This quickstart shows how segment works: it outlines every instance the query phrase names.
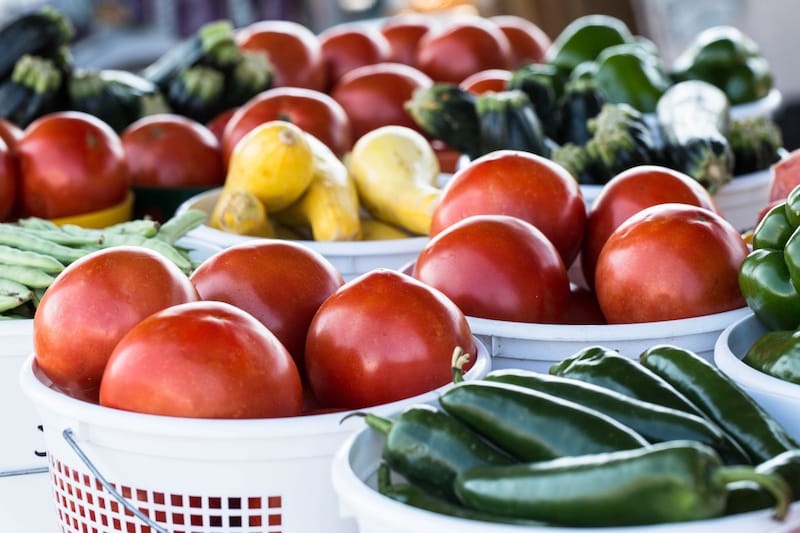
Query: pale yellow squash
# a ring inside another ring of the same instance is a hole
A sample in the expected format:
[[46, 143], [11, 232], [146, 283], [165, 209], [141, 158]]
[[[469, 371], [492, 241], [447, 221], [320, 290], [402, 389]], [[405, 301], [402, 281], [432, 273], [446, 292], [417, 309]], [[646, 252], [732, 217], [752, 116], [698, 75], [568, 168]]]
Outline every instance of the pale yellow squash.
[[362, 240], [366, 241], [387, 240], [411, 238], [413, 235], [388, 223], [371, 218], [364, 218], [361, 220], [362, 236]]
[[273, 237], [274, 230], [263, 204], [254, 194], [246, 190], [223, 188], [217, 201], [209, 221], [211, 227], [227, 232], [236, 234], [263, 237]]

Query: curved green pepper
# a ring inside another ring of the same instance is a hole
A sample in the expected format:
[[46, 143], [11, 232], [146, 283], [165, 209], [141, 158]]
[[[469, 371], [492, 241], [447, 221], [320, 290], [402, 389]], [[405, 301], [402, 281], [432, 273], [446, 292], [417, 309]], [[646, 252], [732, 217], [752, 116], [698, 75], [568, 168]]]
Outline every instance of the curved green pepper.
[[597, 58], [601, 51], [609, 47], [620, 44], [634, 42], [634, 38], [626, 24], [621, 20], [611, 16], [599, 14], [593, 14], [576, 18], [558, 35], [549, 49], [547, 56], [547, 63], [553, 65], [566, 72], [570, 72], [579, 64], [585, 61], [591, 61]]
[[754, 249], [765, 249], [780, 250], [784, 247], [786, 242], [793, 232], [797, 224], [790, 222], [787, 210], [784, 203], [779, 203], [771, 208], [762, 218], [754, 230], [752, 238], [752, 245]]
[[607, 48], [597, 58], [598, 67], [595, 75], [598, 86], [610, 102], [617, 103], [627, 103], [636, 109], [644, 113], [654, 112], [659, 99], [672, 83], [661, 67], [659, 58], [639, 44], [623, 44]]
[[800, 384], [800, 330], [775, 330], [762, 335], [749, 349], [742, 361], [755, 369], [782, 380]]

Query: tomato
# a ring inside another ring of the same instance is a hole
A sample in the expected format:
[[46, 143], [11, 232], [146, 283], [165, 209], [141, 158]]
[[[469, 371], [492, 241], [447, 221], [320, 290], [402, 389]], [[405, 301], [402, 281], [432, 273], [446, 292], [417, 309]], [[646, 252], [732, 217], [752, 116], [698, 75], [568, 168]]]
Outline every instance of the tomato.
[[499, 15], [488, 17], [490, 21], [498, 25], [511, 44], [512, 68], [517, 68], [528, 63], [540, 63], [545, 61], [545, 54], [552, 43], [550, 38], [538, 25], [523, 17], [515, 15]]
[[739, 232], [721, 216], [707, 209], [685, 204], [669, 203], [651, 206], [630, 217], [612, 233], [599, 255], [595, 275], [595, 290], [600, 307], [609, 323], [628, 323], [649, 322], [694, 317], [736, 309], [745, 305], [738, 283], [738, 271], [748, 252], [748, 247]]
[[167, 113], [146, 116], [129, 125], [120, 135], [127, 156], [132, 185], [151, 187], [212, 187], [224, 185], [226, 173], [219, 142], [214, 134], [204, 125], [184, 116]]
[[247, 312], [224, 302], [196, 301], [173, 306], [155, 313], [138, 323], [119, 341], [109, 359], [101, 380], [99, 401], [102, 406], [149, 414], [199, 418], [265, 418], [297, 416], [302, 412], [302, 388], [299, 374], [289, 353], [268, 328]]
[[15, 149], [19, 164], [21, 204], [22, 215], [46, 218], [56, 218], [91, 212], [113, 206], [123, 201], [130, 185], [130, 180], [125, 151], [119, 136], [111, 127], [101, 120], [87, 113], [72, 111], [64, 111], [49, 114], [37, 119], [26, 128]]
[[236, 144], [246, 134], [260, 124], [274, 120], [282, 120], [291, 122], [303, 130], [321, 140], [338, 156], [343, 156], [352, 146], [352, 137], [350, 120], [342, 105], [324, 92], [301, 88], [283, 87], [267, 90], [254, 97], [238, 109], [230, 119], [223, 132], [222, 148], [223, 156], [227, 162]]
[[5, 221], [9, 220], [14, 212], [17, 205], [17, 194], [19, 187], [19, 175], [16, 160], [13, 151], [4, 140], [0, 137], [0, 221]]
[[352, 70], [359, 67], [388, 61], [391, 54], [391, 47], [388, 41], [378, 29], [369, 26], [342, 23], [328, 28], [320, 33], [318, 37], [320, 42], [324, 64], [325, 64], [328, 90], [335, 86], [341, 77]]
[[705, 208], [721, 214], [713, 196], [693, 178], [677, 170], [655, 165], [640, 165], [624, 171], [614, 177], [605, 185], [588, 210], [585, 233], [581, 253], [581, 267], [587, 284], [592, 287], [597, 257], [605, 242], [614, 230], [630, 216], [647, 207], [663, 203], [684, 203]]
[[499, 92], [506, 90], [508, 82], [511, 78], [512, 72], [506, 69], [490, 69], [480, 71], [470, 75], [458, 84], [461, 88], [477, 95], [488, 91]]
[[800, 149], [795, 149], [776, 163], [772, 165], [769, 186], [769, 192], [768, 199], [770, 202], [778, 200], [785, 200], [791, 191], [798, 185], [800, 185]]
[[102, 374], [108, 358], [117, 342], [135, 325], [149, 315], [164, 308], [199, 299], [197, 292], [187, 276], [171, 262], [152, 250], [140, 247], [118, 246], [93, 252], [70, 264], [56, 278], [45, 292], [35, 314], [33, 344], [37, 363], [46, 376], [59, 388], [78, 397], [96, 400]]
[[471, 74], [488, 69], [511, 69], [512, 64], [510, 43], [498, 26], [486, 19], [478, 16], [472, 16], [454, 19], [437, 30], [428, 32], [419, 42], [416, 61], [418, 68], [429, 75], [435, 82], [444, 82], [459, 83]]
[[307, 330], [313, 316], [323, 301], [344, 283], [342, 276], [329, 261], [316, 251], [291, 241], [269, 240], [254, 240], [229, 247], [207, 259], [192, 274], [190, 278], [202, 299], [223, 301], [234, 305], [250, 313], [268, 327], [291, 353], [300, 371], [304, 368], [303, 357]]
[[391, 51], [388, 61], [416, 66], [416, 55], [419, 42], [424, 35], [434, 27], [435, 23], [432, 17], [417, 13], [405, 13], [391, 16], [385, 19], [379, 29], [390, 45]]
[[397, 63], [379, 63], [356, 68], [344, 75], [332, 90], [331, 95], [344, 109], [348, 116], [352, 127], [353, 139], [357, 140], [366, 133], [381, 126], [396, 125], [407, 127], [422, 133], [422, 129], [406, 111], [404, 105], [417, 89], [428, 87], [433, 83], [429, 77], [413, 67]]
[[445, 173], [452, 174], [458, 169], [460, 159], [462, 154], [450, 147], [445, 143], [437, 139], [431, 139], [430, 143], [438, 159], [441, 172]]
[[224, 129], [231, 118], [238, 108], [230, 108], [217, 115], [208, 122], [207, 121], [206, 126], [216, 137], [221, 149]]
[[529, 152], [510, 150], [500, 150], [481, 157], [458, 170], [444, 188], [441, 198], [432, 215], [430, 235], [434, 236], [448, 226], [468, 216], [479, 214], [504, 214], [518, 217], [531, 223], [544, 233], [555, 246], [566, 265], [570, 265], [578, 253], [583, 235], [586, 216], [586, 210], [581, 191], [575, 179], [562, 167], [548, 159]]
[[273, 69], [272, 87], [299, 87], [322, 91], [326, 89], [326, 74], [321, 45], [317, 36], [308, 28], [297, 22], [286, 20], [271, 19], [257, 21], [239, 30], [236, 35], [237, 42], [242, 50], [264, 51]]
[[17, 143], [23, 134], [23, 130], [11, 121], [0, 117], [0, 139], [2, 139], [10, 149], [14, 149]]
[[466, 315], [483, 318], [519, 322], [558, 323], [564, 319], [570, 292], [569, 280], [565, 266], [553, 244], [533, 225], [521, 219], [506, 215], [475, 215], [461, 220], [447, 227], [428, 242], [418, 256], [414, 269], [414, 277], [440, 290], [454, 302]]
[[569, 302], [563, 323], [569, 325], [603, 325], [608, 324], [600, 308], [595, 294], [593, 290], [579, 284], [571, 283]]
[[395, 401], [427, 392], [451, 382], [451, 358], [456, 347], [460, 347], [472, 357], [466, 368], [470, 368], [477, 354], [474, 340], [463, 312], [448, 298], [438, 290], [403, 273], [387, 269], [375, 269], [347, 282], [322, 304], [310, 324], [305, 351], [307, 375], [313, 392], [323, 407], [360, 408]]

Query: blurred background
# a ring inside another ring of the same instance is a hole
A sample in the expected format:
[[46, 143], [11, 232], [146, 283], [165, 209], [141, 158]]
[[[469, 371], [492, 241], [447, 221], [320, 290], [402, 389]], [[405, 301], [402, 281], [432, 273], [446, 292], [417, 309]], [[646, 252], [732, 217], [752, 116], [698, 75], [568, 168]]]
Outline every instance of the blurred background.
[[179, 40], [187, 36], [206, 22], [221, 18], [231, 19], [237, 27], [262, 19], [283, 19], [297, 21], [318, 32], [337, 23], [377, 18], [401, 12], [471, 12], [483, 15], [516, 14], [532, 20], [553, 38], [571, 21], [579, 16], [591, 13], [604, 13], [623, 19], [634, 32], [648, 37], [655, 42], [665, 62], [671, 61], [699, 31], [711, 26], [723, 24], [736, 26], [756, 41], [772, 67], [776, 87], [783, 93], [783, 103], [776, 117], [783, 130], [787, 149], [800, 146], [800, 130], [796, 118], [800, 104], [800, 73], [794, 53], [800, 43], [800, 36], [794, 26], [800, 6], [796, 0], [563, 0], [557, 2], [550, 0], [51, 0], [0, 0], [0, 18], [41, 5], [51, 5], [69, 15], [78, 30], [78, 37], [73, 49], [77, 65], [134, 69], [146, 65]]

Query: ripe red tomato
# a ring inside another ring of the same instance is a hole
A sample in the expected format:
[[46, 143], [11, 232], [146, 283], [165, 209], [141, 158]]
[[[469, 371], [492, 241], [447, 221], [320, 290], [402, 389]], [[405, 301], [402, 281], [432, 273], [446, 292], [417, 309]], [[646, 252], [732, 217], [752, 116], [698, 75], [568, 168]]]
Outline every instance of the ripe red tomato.
[[219, 142], [213, 133], [204, 125], [181, 115], [165, 113], [146, 116], [129, 125], [120, 135], [127, 157], [132, 184], [137, 186], [154, 187], [212, 187], [224, 185], [226, 173]]
[[462, 311], [440, 291], [405, 274], [387, 269], [376, 269], [347, 282], [321, 305], [310, 325], [306, 345], [306, 368], [310, 386], [323, 407], [360, 408], [396, 401], [430, 391], [452, 381], [451, 360], [454, 349], [459, 346], [472, 357], [466, 368], [471, 367], [477, 354], [470, 328]]
[[423, 36], [435, 26], [434, 18], [418, 13], [405, 13], [391, 16], [385, 19], [380, 28], [381, 33], [389, 41], [391, 52], [388, 61], [416, 66], [416, 55], [419, 42]]
[[488, 91], [499, 92], [506, 90], [508, 82], [511, 78], [512, 72], [506, 69], [487, 69], [470, 75], [459, 83], [459, 87], [472, 93], [477, 95]]
[[328, 28], [318, 35], [326, 70], [327, 86], [328, 90], [335, 86], [341, 77], [352, 70], [359, 67], [388, 61], [392, 50], [389, 42], [378, 29], [369, 26], [342, 23]]
[[533, 225], [521, 219], [506, 215], [475, 215], [461, 220], [447, 227], [428, 242], [418, 256], [414, 269], [414, 277], [442, 291], [468, 316], [507, 321], [539, 323], [559, 323], [564, 319], [569, 299], [570, 285], [565, 266], [553, 244]]
[[12, 151], [15, 148], [16, 144], [23, 134], [23, 130], [12, 122], [3, 118], [0, 118], [0, 137]]
[[788, 155], [772, 165], [769, 187], [769, 194], [768, 199], [770, 202], [778, 200], [785, 200], [789, 194], [796, 186], [800, 185], [800, 149], [794, 149]]
[[96, 400], [104, 367], [115, 345], [131, 328], [150, 314], [170, 306], [195, 300], [199, 298], [188, 277], [174, 264], [156, 252], [142, 247], [119, 246], [93, 252], [70, 264], [55, 280], [46, 291], [35, 313], [33, 342], [37, 363], [46, 376], [59, 388], [77, 397]]
[[499, 15], [490, 17], [490, 21], [498, 25], [510, 42], [512, 59], [512, 68], [517, 68], [528, 63], [540, 63], [544, 61], [546, 52], [552, 43], [550, 38], [538, 25], [523, 17], [515, 15]]
[[510, 150], [500, 150], [478, 158], [456, 172], [444, 188], [441, 198], [432, 215], [430, 235], [434, 236], [448, 226], [468, 216], [479, 214], [504, 214], [518, 217], [531, 223], [544, 233], [555, 246], [566, 265], [570, 265], [580, 250], [586, 217], [586, 210], [582, 194], [576, 180], [562, 167], [548, 159], [529, 152]]
[[238, 108], [230, 108], [217, 115], [208, 122], [206, 126], [216, 137], [220, 146], [221, 151], [223, 136], [224, 129], [231, 118]]
[[429, 77], [414, 67], [398, 63], [380, 63], [359, 67], [345, 74], [331, 91], [331, 95], [344, 109], [348, 116], [352, 127], [353, 139], [358, 139], [368, 132], [379, 127], [389, 125], [398, 125], [410, 128], [422, 133], [422, 129], [406, 111], [404, 105], [417, 89], [429, 87], [433, 82]]
[[287, 87], [268, 89], [252, 98], [235, 112], [228, 122], [223, 132], [222, 148], [223, 156], [227, 162], [235, 146], [242, 137], [257, 126], [271, 120], [282, 120], [291, 122], [303, 130], [321, 140], [338, 156], [343, 156], [352, 146], [352, 137], [350, 120], [342, 106], [328, 94], [310, 89]]
[[721, 216], [707, 209], [685, 204], [670, 203], [651, 206], [630, 217], [612, 233], [599, 255], [595, 275], [595, 290], [600, 307], [609, 323], [631, 323], [661, 321], [700, 316], [739, 308], [745, 305], [738, 283], [738, 274], [741, 264], [748, 253], [748, 247], [739, 232]]
[[239, 30], [235, 36], [241, 49], [255, 51], [264, 51], [273, 69], [273, 87], [299, 87], [322, 91], [326, 88], [326, 73], [319, 39], [310, 29], [295, 21], [272, 19], [257, 21]]
[[8, 144], [0, 136], [0, 221], [5, 221], [9, 220], [14, 212], [17, 205], [17, 195], [19, 187], [19, 175], [15, 156]]
[[229, 247], [207, 259], [192, 274], [190, 278], [202, 299], [224, 301], [249, 312], [271, 330], [289, 351], [300, 370], [304, 369], [304, 349], [309, 324], [320, 304], [344, 283], [342, 276], [329, 261], [317, 252], [299, 244], [288, 241], [274, 240], [254, 240]]
[[436, 82], [458, 83], [473, 73], [489, 69], [511, 69], [512, 65], [511, 46], [506, 36], [496, 24], [480, 16], [470, 16], [455, 19], [436, 30], [429, 31], [419, 42], [416, 61], [418, 68], [429, 75]]
[[713, 196], [693, 178], [679, 171], [665, 167], [653, 165], [640, 165], [624, 171], [614, 177], [605, 185], [588, 210], [585, 233], [581, 253], [581, 268], [587, 284], [593, 286], [595, 264], [600, 251], [608, 238], [615, 229], [630, 216], [647, 207], [663, 203], [684, 203], [705, 208], [721, 214]]
[[108, 407], [156, 415], [202, 418], [265, 418], [297, 416], [302, 412], [302, 387], [298, 371], [289, 353], [269, 329], [247, 312], [224, 302], [196, 301], [170, 307], [149, 316], [137, 324], [119, 341], [109, 359], [102, 377], [99, 396], [100, 404]]
[[125, 151], [119, 136], [108, 124], [87, 113], [72, 111], [64, 111], [49, 114], [37, 119], [26, 128], [15, 149], [19, 164], [20, 176], [21, 211], [23, 216], [34, 216], [44, 218], [56, 218], [91, 212], [113, 206], [123, 201], [127, 193], [130, 181]]
[[570, 283], [570, 296], [567, 311], [563, 323], [569, 325], [603, 325], [607, 324], [597, 301], [596, 295], [593, 290], [581, 285]]

